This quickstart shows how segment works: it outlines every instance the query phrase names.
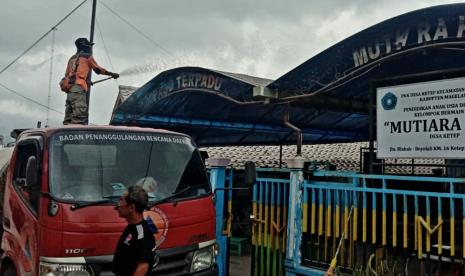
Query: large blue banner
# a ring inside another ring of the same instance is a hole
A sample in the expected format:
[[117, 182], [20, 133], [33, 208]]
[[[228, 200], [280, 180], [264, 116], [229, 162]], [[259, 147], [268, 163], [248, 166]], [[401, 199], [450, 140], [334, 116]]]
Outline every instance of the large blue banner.
[[[433, 7], [415, 11], [398, 16], [375, 25], [352, 36], [338, 43], [310, 59], [270, 84], [269, 87], [278, 90], [280, 98], [284, 98], [312, 94], [319, 91], [343, 89], [345, 92], [335, 95], [341, 97], [351, 96], [361, 93], [368, 95], [368, 81], [375, 79], [465, 66], [465, 59], [463, 59], [463, 47], [465, 43], [465, 4], [453, 4]], [[358, 83], [352, 85], [354, 79]]]

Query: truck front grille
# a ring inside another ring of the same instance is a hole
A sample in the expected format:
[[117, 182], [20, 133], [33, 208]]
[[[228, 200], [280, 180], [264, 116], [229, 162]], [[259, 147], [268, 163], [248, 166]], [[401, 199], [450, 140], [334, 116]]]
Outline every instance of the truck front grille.
[[152, 271], [156, 275], [188, 275], [189, 273], [193, 255], [194, 251], [198, 249], [198, 245], [194, 245], [190, 246], [187, 246], [157, 250], [157, 254], [159, 258], [159, 262]]

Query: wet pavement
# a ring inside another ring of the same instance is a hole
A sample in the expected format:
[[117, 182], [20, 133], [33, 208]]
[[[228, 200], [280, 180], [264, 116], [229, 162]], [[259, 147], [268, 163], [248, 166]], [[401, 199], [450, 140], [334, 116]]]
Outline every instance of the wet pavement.
[[232, 276], [248, 276], [250, 275], [251, 263], [251, 256], [249, 255], [244, 255], [240, 257], [238, 256], [231, 255], [230, 258], [230, 264], [229, 275]]

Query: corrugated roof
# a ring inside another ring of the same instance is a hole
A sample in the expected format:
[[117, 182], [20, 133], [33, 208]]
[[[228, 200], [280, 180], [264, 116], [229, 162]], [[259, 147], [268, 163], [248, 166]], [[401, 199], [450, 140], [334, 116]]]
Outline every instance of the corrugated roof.
[[[138, 125], [147, 127], [164, 128], [188, 134], [201, 146], [242, 145], [266, 144], [270, 145], [295, 144], [295, 131], [283, 122], [288, 113], [289, 122], [301, 130], [303, 142], [307, 144], [367, 141], [367, 122], [360, 119], [361, 115], [339, 102], [325, 101], [313, 101], [310, 106], [295, 106], [254, 97], [255, 88], [269, 84], [271, 80], [241, 74], [219, 71], [197, 67], [181, 67], [162, 72], [135, 91], [122, 87], [110, 124], [115, 125]], [[333, 105], [337, 111], [327, 110], [324, 103]], [[131, 93], [129, 97], [125, 97], [125, 93]]]
[[138, 89], [138, 87], [122, 85], [119, 85], [118, 88], [119, 89], [118, 93], [114, 106], [113, 110], [113, 114], [118, 106], [120, 105], [130, 96]]
[[[234, 79], [238, 80], [242, 82], [247, 83], [253, 86], [260, 86], [264, 87], [273, 82], [273, 80], [269, 79], [252, 76], [243, 74], [221, 71], [220, 70], [206, 69]], [[115, 112], [116, 108], [128, 99], [139, 87], [123, 85], [118, 85], [119, 90], [118, 95], [114, 106], [113, 113]], [[201, 67], [196, 67], [199, 68]]]
[[244, 74], [235, 73], [227, 72], [216, 70], [211, 70], [217, 72], [224, 75], [250, 84], [254, 86], [262, 86], [264, 87], [273, 82], [274, 80], [252, 76]]
[[[304, 145], [302, 149], [302, 157], [309, 161], [320, 163], [320, 168], [324, 167], [323, 163], [329, 163], [335, 165], [337, 170], [358, 172], [360, 167], [360, 155], [361, 149], [368, 148], [368, 142], [360, 142], [356, 143], [323, 144], [315, 145]], [[209, 157], [216, 157], [229, 158], [231, 167], [237, 169], [242, 169], [246, 161], [251, 161], [255, 162], [257, 168], [279, 168], [279, 159], [280, 151], [279, 146], [233, 146], [229, 147], [205, 147], [201, 149], [208, 152]], [[415, 168], [413, 173], [423, 175], [428, 174], [432, 174], [432, 169], [441, 167], [444, 163], [444, 159], [415, 159], [415, 164], [419, 164]], [[296, 146], [283, 146], [282, 150], [283, 168], [288, 168], [285, 160], [294, 157], [296, 153]], [[411, 167], [392, 166], [385, 166], [385, 173], [394, 174], [412, 174]], [[385, 163], [392, 164], [412, 164], [412, 159], [385, 159]], [[422, 166], [420, 164], [437, 164], [438, 167]]]

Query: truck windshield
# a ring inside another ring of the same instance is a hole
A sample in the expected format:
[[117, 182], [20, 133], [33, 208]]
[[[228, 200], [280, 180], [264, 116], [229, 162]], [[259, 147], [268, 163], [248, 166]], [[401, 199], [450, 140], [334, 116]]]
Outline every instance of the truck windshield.
[[[103, 199], [118, 197], [131, 185], [141, 185], [148, 193], [150, 201], [157, 201], [175, 194], [178, 199], [197, 197], [210, 193], [210, 187], [202, 160], [200, 155], [190, 138], [179, 135], [155, 133], [114, 132], [94, 131], [69, 131], [56, 133], [51, 139], [49, 160], [50, 166], [50, 191], [55, 198], [73, 202], [91, 201], [99, 201]], [[182, 193], [178, 191], [187, 191]]]

